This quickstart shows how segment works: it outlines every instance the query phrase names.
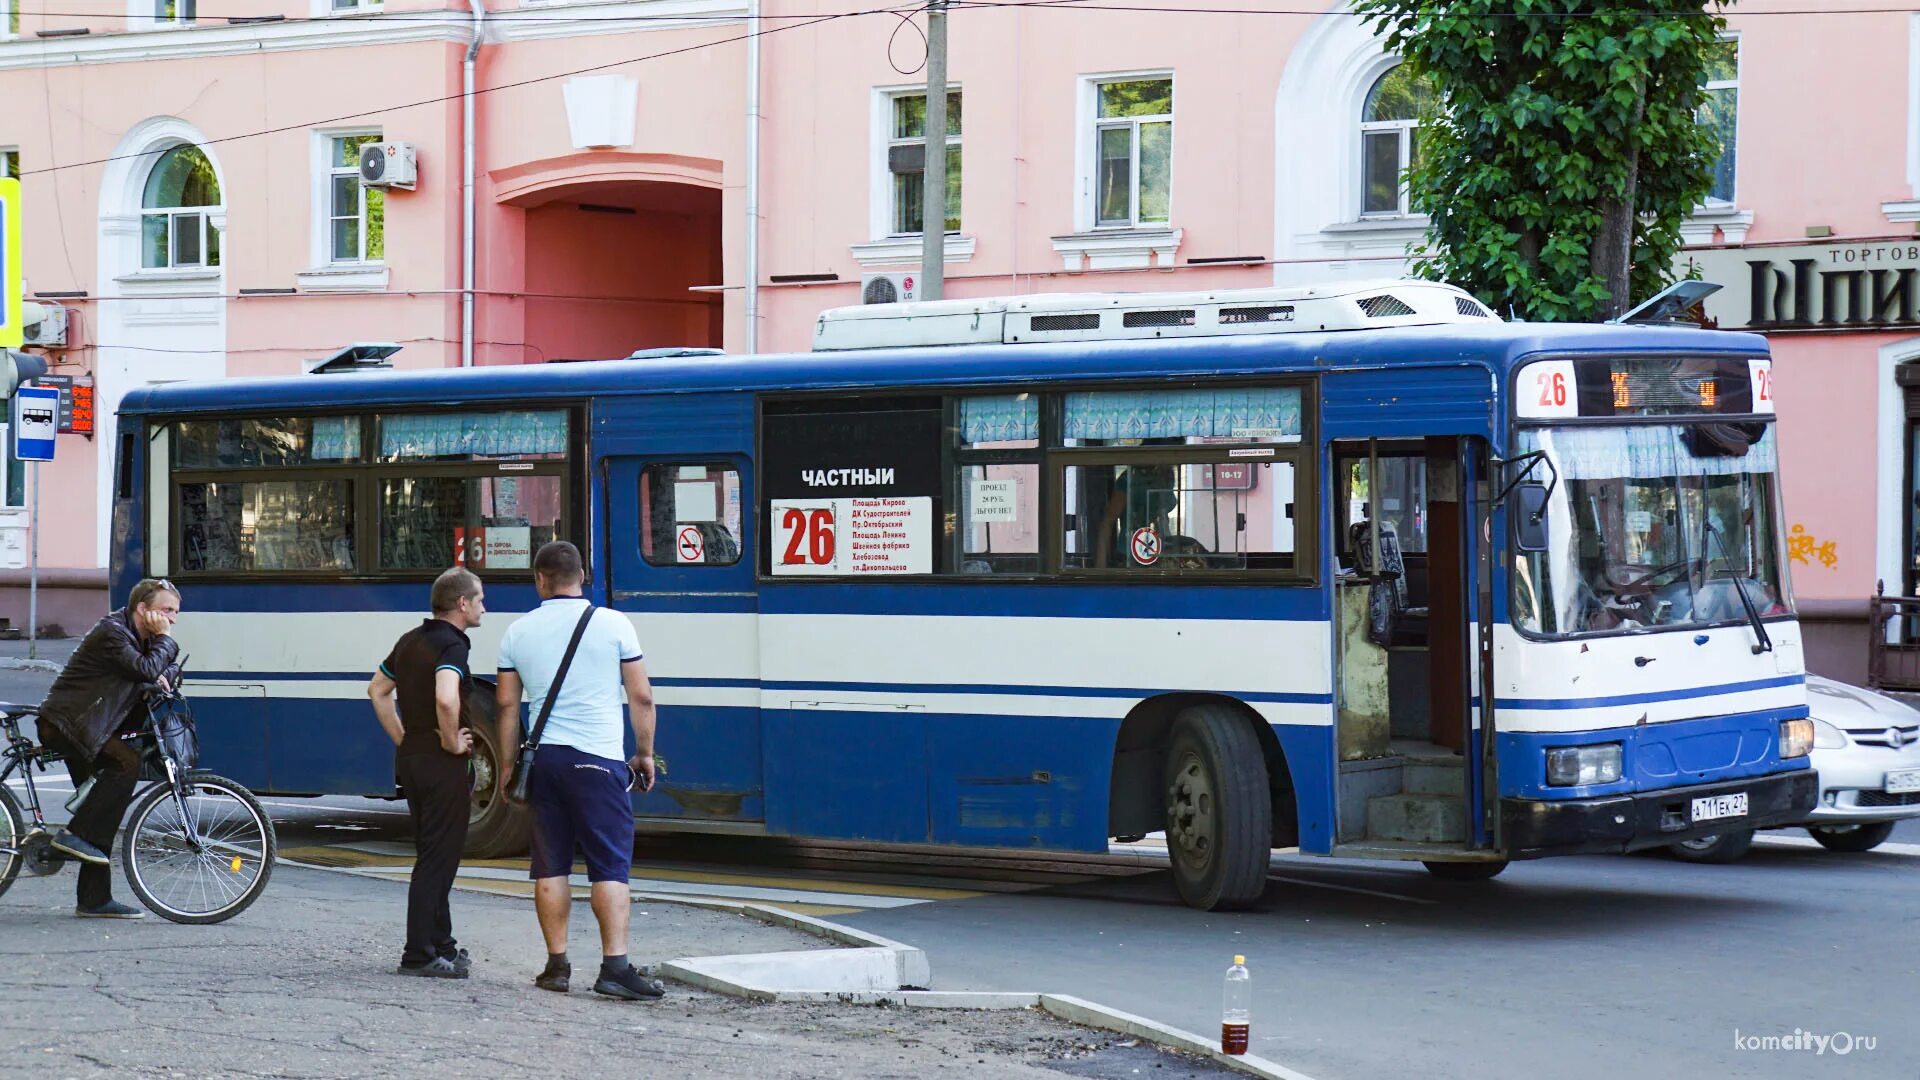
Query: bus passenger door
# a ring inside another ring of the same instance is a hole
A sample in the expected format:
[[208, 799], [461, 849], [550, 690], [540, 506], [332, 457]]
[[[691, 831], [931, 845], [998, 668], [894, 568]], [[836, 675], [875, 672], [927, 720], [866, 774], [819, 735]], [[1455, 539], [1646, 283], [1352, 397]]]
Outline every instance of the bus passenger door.
[[655, 790], [632, 799], [639, 817], [753, 823], [765, 820], [758, 683], [757, 604], [753, 573], [752, 531], [748, 524], [752, 471], [746, 458], [736, 454], [610, 456], [600, 460], [606, 500], [603, 543], [607, 603], [635, 622], [659, 706], [656, 745], [661, 771]]

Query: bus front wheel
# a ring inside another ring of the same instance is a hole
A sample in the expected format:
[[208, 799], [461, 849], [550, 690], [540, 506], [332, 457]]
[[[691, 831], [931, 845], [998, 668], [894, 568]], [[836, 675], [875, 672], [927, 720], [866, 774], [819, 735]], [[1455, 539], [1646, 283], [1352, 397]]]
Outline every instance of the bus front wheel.
[[474, 738], [472, 757], [474, 783], [464, 855], [477, 858], [513, 857], [526, 853], [530, 845], [531, 816], [526, 808], [513, 805], [498, 795], [499, 770], [511, 768], [512, 759], [501, 754], [496, 744], [493, 699], [477, 691], [469, 697], [468, 705]]
[[1267, 771], [1261, 748], [1246, 719], [1225, 706], [1203, 705], [1184, 710], [1174, 722], [1165, 775], [1166, 831], [1175, 885], [1184, 903], [1202, 910], [1244, 908], [1259, 900], [1265, 889], [1272, 841], [1271, 800]]
[[1703, 836], [1676, 842], [1668, 847], [1673, 857], [1686, 862], [1710, 864], [1723, 864], [1735, 862], [1745, 856], [1751, 848], [1754, 836], [1754, 830], [1747, 829]]

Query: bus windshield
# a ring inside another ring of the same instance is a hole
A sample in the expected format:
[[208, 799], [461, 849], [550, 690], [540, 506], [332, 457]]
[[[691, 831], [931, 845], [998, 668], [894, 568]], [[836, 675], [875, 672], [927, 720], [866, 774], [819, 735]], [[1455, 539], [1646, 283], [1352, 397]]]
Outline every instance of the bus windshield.
[[1761, 617], [1791, 614], [1777, 496], [1777, 459], [1773, 428], [1722, 424], [1670, 424], [1525, 429], [1519, 434], [1519, 452], [1544, 451], [1559, 475], [1547, 508], [1548, 551], [1518, 555], [1512, 585], [1512, 619], [1521, 630], [1555, 637], [1704, 626], [1745, 620], [1747, 601]]

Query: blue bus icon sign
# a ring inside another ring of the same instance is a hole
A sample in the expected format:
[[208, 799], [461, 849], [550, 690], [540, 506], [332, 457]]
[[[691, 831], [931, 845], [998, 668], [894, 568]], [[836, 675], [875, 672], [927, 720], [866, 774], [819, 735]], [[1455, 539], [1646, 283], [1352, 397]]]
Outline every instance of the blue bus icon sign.
[[18, 460], [54, 460], [59, 390], [51, 388], [24, 386], [14, 392], [14, 419], [13, 423], [14, 455]]

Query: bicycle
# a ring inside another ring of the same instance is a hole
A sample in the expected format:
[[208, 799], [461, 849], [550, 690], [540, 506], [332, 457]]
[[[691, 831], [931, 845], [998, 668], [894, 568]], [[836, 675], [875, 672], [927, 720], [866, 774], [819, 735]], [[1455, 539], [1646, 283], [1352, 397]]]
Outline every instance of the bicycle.
[[[246, 910], [265, 890], [276, 858], [277, 840], [271, 820], [254, 794], [235, 780], [191, 767], [197, 757], [197, 737], [177, 672], [168, 690], [149, 685], [143, 699], [148, 714], [139, 731], [122, 737], [136, 741], [141, 763], [140, 779], [149, 785], [134, 798], [120, 859], [129, 884], [143, 906], [171, 922], [191, 924], [220, 923]], [[59, 751], [36, 745], [22, 735], [20, 720], [38, 715], [38, 706], [0, 702], [0, 726], [6, 741], [0, 768], [0, 895], [11, 886], [23, 869], [33, 877], [54, 874], [70, 859], [53, 848], [33, 776], [35, 765], [43, 772], [64, 758]], [[18, 800], [5, 783], [16, 769], [21, 769], [32, 823], [29, 829]]]

